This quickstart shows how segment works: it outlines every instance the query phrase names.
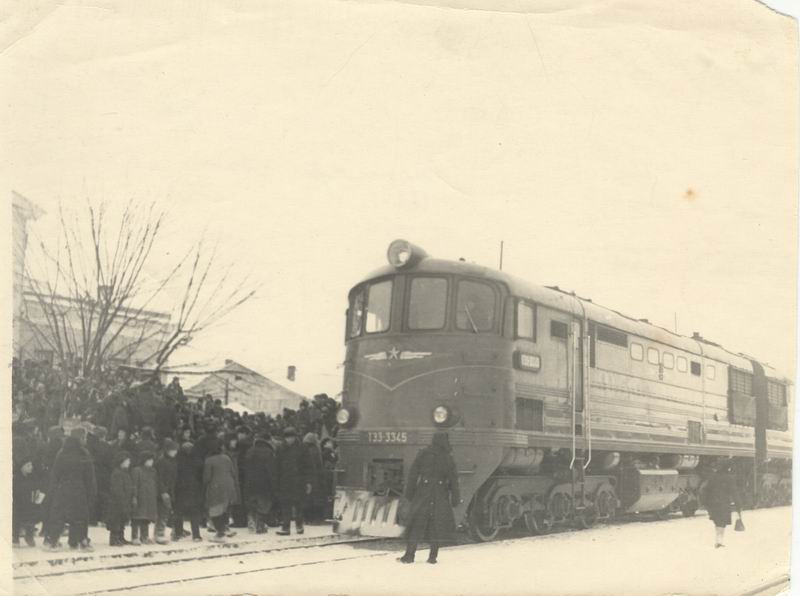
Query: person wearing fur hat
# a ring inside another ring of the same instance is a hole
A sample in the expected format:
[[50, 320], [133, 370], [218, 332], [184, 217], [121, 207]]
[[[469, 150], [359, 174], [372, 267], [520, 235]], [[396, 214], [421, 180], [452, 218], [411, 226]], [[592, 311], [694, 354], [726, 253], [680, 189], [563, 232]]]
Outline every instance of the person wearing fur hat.
[[297, 440], [296, 430], [292, 427], [286, 427], [283, 432], [286, 443], [277, 451], [276, 463], [278, 483], [277, 495], [281, 506], [282, 520], [281, 528], [276, 534], [289, 536], [291, 520], [294, 514], [296, 532], [303, 535], [304, 529], [303, 502], [306, 495], [310, 494], [312, 488], [310, 478], [311, 465], [309, 461], [308, 452]]
[[133, 545], [152, 544], [149, 535], [149, 524], [157, 521], [158, 517], [157, 505], [158, 501], [158, 479], [154, 465], [155, 457], [153, 452], [143, 451], [139, 455], [140, 465], [133, 469], [132, 476], [134, 492], [132, 522], [132, 541]]
[[114, 454], [113, 469], [110, 479], [109, 497], [106, 515], [106, 523], [109, 530], [109, 546], [123, 546], [131, 543], [124, 538], [125, 525], [130, 521], [132, 516], [134, 492], [133, 480], [130, 472], [131, 456], [127, 451], [118, 451]]
[[267, 532], [266, 520], [275, 500], [274, 496], [275, 488], [275, 462], [274, 451], [270, 442], [268, 433], [259, 433], [256, 437], [252, 446], [247, 452], [244, 458], [245, 477], [244, 488], [245, 503], [253, 521], [254, 530], [256, 534], [263, 534]]
[[403, 563], [413, 563], [418, 543], [424, 540], [430, 543], [429, 563], [436, 564], [440, 543], [452, 541], [456, 529], [453, 508], [460, 503], [460, 497], [456, 467], [451, 451], [448, 434], [444, 431], [436, 431], [433, 436], [432, 444], [419, 452], [409, 470], [404, 498], [411, 503], [405, 533], [407, 545], [405, 554], [397, 560]]
[[160, 544], [168, 544], [165, 529], [173, 526], [171, 522], [175, 500], [175, 492], [177, 477], [177, 466], [176, 457], [178, 450], [178, 445], [172, 440], [168, 438], [163, 441], [163, 454], [156, 464], [159, 497], [157, 506], [158, 516], [155, 531], [156, 542]]
[[175, 495], [175, 511], [173, 539], [178, 540], [184, 536], [184, 520], [189, 519], [193, 540], [197, 542], [202, 541], [200, 526], [202, 520], [204, 500], [203, 469], [204, 462], [202, 456], [194, 445], [190, 442], [184, 442], [177, 456], [177, 471]]
[[94, 501], [97, 490], [93, 464], [90, 455], [83, 445], [86, 434], [85, 429], [79, 427], [72, 430], [55, 459], [51, 473], [49, 493], [53, 495], [53, 501], [50, 513], [52, 524], [49, 528], [49, 534], [46, 539], [51, 549], [60, 551], [59, 538], [63, 531], [65, 523], [69, 523], [69, 536], [68, 540], [70, 548], [88, 551], [94, 550], [88, 538], [88, 525], [90, 514], [90, 506]]

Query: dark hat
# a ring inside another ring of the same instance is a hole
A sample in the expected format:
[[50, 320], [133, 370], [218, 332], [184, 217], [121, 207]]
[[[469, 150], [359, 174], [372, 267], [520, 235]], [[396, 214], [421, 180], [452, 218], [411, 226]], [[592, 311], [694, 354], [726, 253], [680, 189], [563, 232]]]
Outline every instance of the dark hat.
[[250, 435], [252, 434], [252, 430], [249, 426], [245, 425], [240, 425], [235, 431], [239, 434], [243, 434]]
[[283, 436], [286, 437], [293, 436], [297, 437], [297, 432], [295, 428], [291, 426], [287, 426], [283, 431]]
[[166, 438], [163, 443], [163, 451], [166, 452], [173, 450], [178, 450], [178, 444], [170, 438]]
[[192, 442], [188, 441], [187, 441], [181, 444], [181, 450], [185, 453], [190, 453], [192, 450], [194, 446]]
[[152, 459], [155, 460], [155, 457], [152, 451], [145, 450], [140, 453], [139, 459], [142, 464], [148, 460], [148, 459]]

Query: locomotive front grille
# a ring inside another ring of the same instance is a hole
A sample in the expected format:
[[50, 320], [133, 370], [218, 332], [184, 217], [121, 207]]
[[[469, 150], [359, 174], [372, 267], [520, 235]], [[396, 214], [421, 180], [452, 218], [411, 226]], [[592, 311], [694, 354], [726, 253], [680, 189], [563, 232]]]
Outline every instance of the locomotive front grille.
[[374, 494], [379, 495], [401, 495], [403, 491], [404, 476], [403, 471], [403, 459], [387, 459], [374, 459], [368, 463], [367, 477], [368, 481], [368, 490]]

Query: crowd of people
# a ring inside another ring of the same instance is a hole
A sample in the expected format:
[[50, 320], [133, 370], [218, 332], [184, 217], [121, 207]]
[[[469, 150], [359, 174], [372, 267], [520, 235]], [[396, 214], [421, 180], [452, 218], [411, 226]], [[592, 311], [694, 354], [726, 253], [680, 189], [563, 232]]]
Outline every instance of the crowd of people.
[[43, 537], [45, 549], [63, 549], [60, 540], [68, 525], [68, 546], [77, 550], [94, 550], [88, 535], [89, 525], [104, 524], [109, 532], [109, 543], [114, 546], [136, 545], [185, 539], [204, 540], [200, 528], [209, 527], [211, 541], [225, 542], [239, 528], [261, 535], [277, 525], [279, 534], [289, 534], [292, 519], [297, 533], [303, 533], [304, 520], [321, 521], [331, 517], [336, 461], [336, 401], [322, 393], [300, 403], [297, 410], [285, 409], [278, 415], [237, 413], [209, 395], [196, 401], [187, 400], [177, 377], [165, 386], [155, 375], [144, 378], [131, 369], [119, 368], [86, 380], [66, 369], [53, 368], [41, 363], [14, 363], [12, 376], [13, 426], [13, 543], [35, 546], [37, 534]]

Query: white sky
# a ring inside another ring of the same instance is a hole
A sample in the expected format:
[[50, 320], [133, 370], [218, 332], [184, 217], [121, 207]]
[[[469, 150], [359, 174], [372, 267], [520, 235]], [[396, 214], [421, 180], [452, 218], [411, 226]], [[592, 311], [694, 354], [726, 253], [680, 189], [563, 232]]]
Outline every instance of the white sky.
[[537, 283], [558, 285], [628, 314], [671, 327], [676, 312], [680, 333], [697, 332], [734, 350], [751, 353], [792, 374], [795, 358], [797, 142], [797, 24], [752, 0], [692, 2], [505, 0], [493, 3], [508, 12], [482, 10], [489, 0], [447, 0], [409, 4], [336, 0], [135, 1], [88, 3], [35, 2], [0, 22], [5, 49], [0, 60], [6, 174], [11, 186], [49, 212], [35, 226], [45, 236], [52, 232], [57, 201], [159, 199], [171, 214], [161, 251], [173, 256], [203, 232], [220, 241], [222, 256], [263, 285], [258, 297], [197, 341], [181, 360], [218, 362], [227, 356], [281, 381], [288, 363], [298, 366], [297, 391], [338, 393], [347, 289], [363, 275], [384, 263], [387, 243], [400, 236], [422, 245], [432, 255], [496, 266], [500, 239], [506, 244], [505, 269]]

